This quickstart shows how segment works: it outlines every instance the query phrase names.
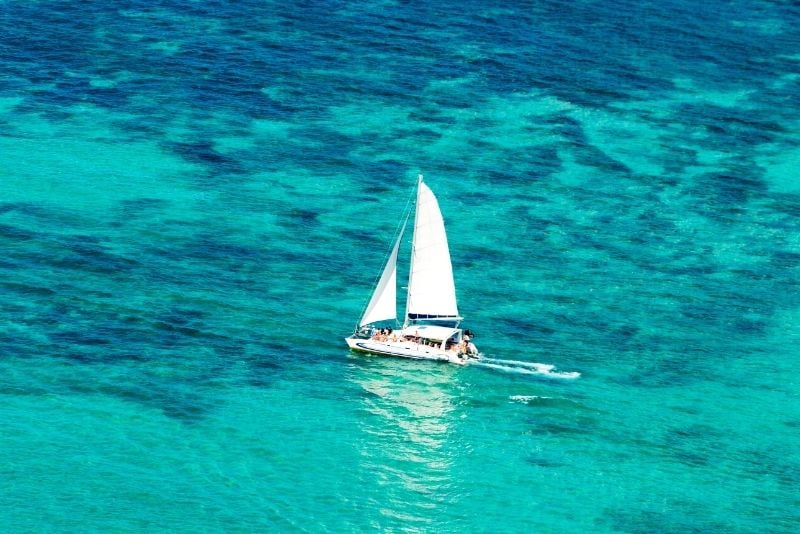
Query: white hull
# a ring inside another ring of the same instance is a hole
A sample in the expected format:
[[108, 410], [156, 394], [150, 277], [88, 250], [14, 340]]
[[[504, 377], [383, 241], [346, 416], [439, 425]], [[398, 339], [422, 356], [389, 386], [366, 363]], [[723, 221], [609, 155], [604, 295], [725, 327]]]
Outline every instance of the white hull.
[[459, 365], [465, 365], [476, 358], [465, 355], [460, 355], [454, 351], [446, 351], [440, 348], [409, 341], [382, 341], [371, 339], [348, 337], [346, 341], [352, 350], [374, 354], [378, 355], [447, 362]]

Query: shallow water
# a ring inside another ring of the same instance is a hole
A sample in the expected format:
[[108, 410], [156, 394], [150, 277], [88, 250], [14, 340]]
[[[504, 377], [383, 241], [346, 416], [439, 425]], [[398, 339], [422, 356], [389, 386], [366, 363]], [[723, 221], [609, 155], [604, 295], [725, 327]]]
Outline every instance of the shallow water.
[[[2, 522], [9, 531], [173, 531], [332, 530], [603, 532], [796, 532], [800, 524], [797, 366], [800, 335], [800, 178], [800, 32], [800, 9], [789, 2], [626, 2], [390, 3], [151, 2], [91, 3], [0, 1], [0, 350]], [[438, 195], [447, 222], [462, 315], [490, 358], [546, 364], [581, 376], [571, 380], [485, 367], [462, 367], [350, 355], [342, 339], [357, 321], [419, 170]]]

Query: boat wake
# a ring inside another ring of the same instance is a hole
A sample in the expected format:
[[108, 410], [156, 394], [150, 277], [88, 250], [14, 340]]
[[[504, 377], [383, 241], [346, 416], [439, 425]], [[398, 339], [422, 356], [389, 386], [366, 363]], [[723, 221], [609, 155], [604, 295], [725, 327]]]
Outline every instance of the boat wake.
[[567, 372], [555, 371], [555, 365], [515, 360], [509, 360], [484, 357], [476, 361], [469, 363], [472, 365], [510, 373], [544, 376], [563, 379], [574, 379], [581, 376], [579, 372]]

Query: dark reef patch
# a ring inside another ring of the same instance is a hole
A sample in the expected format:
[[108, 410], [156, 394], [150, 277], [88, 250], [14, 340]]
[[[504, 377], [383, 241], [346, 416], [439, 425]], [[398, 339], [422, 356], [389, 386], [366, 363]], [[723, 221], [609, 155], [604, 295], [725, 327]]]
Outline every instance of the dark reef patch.
[[692, 509], [696, 507], [673, 506], [671, 512], [654, 511], [633, 507], [607, 510], [597, 522], [602, 525], [608, 525], [616, 531], [628, 534], [651, 534], [655, 532], [666, 534], [703, 534], [709, 532], [721, 532], [730, 531], [730, 526], [706, 519], [706, 514]]
[[38, 235], [34, 232], [15, 226], [4, 224], [0, 224], [0, 238], [5, 238], [10, 240], [25, 241], [35, 239]]
[[562, 461], [555, 460], [544, 457], [538, 456], [531, 456], [526, 459], [527, 464], [538, 467], [549, 468], [562, 468], [570, 465]]
[[165, 149], [175, 153], [187, 161], [208, 166], [218, 172], [231, 174], [244, 173], [246, 170], [239, 161], [235, 159], [217, 152], [212, 142], [207, 141], [185, 142], [176, 142], [172, 141], [163, 143]]

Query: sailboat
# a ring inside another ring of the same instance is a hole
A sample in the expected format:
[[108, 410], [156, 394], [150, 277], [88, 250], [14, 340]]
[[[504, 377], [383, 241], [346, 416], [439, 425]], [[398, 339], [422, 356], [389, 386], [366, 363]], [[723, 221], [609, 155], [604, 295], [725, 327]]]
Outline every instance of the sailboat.
[[480, 358], [477, 349], [473, 343], [471, 331], [460, 328], [462, 318], [458, 312], [455, 286], [445, 226], [437, 199], [420, 174], [418, 180], [405, 316], [402, 326], [399, 330], [379, 325], [397, 320], [397, 267], [398, 255], [409, 214], [405, 216], [398, 236], [367, 306], [353, 334], [345, 339], [351, 350], [381, 355], [440, 361], [463, 365]]

